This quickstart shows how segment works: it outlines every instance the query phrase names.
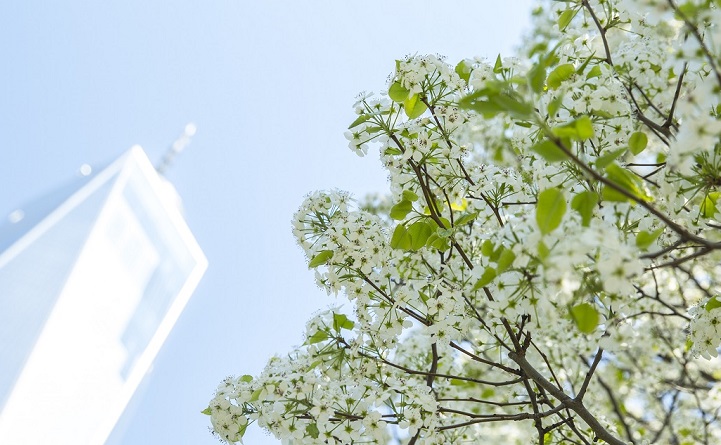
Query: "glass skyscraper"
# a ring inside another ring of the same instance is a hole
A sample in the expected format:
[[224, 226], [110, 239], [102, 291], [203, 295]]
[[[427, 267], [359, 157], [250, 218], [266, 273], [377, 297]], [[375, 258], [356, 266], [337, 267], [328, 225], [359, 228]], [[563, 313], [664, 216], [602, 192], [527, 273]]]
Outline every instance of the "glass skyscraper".
[[141, 148], [135, 147], [110, 164], [71, 183], [13, 213], [0, 228], [0, 442], [10, 444], [101, 444], [105, 442], [197, 285], [207, 266], [207, 261], [185, 222], [175, 190], [155, 169]]

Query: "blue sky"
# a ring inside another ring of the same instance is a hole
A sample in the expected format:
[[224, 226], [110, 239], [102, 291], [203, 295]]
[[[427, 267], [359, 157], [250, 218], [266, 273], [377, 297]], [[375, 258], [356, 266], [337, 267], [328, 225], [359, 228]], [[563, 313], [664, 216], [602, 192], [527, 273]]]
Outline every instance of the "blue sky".
[[[352, 104], [359, 91], [382, 91], [396, 59], [410, 53], [440, 53], [454, 63], [464, 57], [510, 55], [528, 21], [532, 1], [494, 2], [439, 2], [366, 0], [362, 2], [309, 0], [304, 2], [221, 0], [194, 2], [183, 0], [131, 0], [42, 2], [31, 0], [0, 4], [0, 135], [3, 145], [0, 151], [0, 213], [3, 217], [24, 202], [72, 178], [83, 163], [102, 164], [138, 143], [156, 163], [189, 121], [197, 124], [197, 133], [167, 174], [183, 199], [187, 220], [210, 263], [198, 288], [113, 437], [111, 443], [216, 444], [207, 431], [208, 419], [201, 414], [220, 379], [231, 374], [258, 374], [271, 354], [281, 354], [300, 342], [304, 324], [313, 312], [334, 302], [317, 288], [290, 233], [290, 219], [306, 193], [318, 189], [341, 188], [359, 195], [386, 190], [385, 177], [375, 152], [361, 159], [349, 150], [342, 132], [353, 119]], [[251, 445], [278, 443], [251, 427], [244, 442]]]

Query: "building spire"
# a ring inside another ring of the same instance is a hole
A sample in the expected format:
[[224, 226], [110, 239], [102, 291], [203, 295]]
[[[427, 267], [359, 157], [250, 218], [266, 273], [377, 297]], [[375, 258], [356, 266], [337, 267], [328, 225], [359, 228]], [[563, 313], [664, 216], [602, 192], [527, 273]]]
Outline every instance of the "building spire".
[[165, 173], [172, 163], [176, 155], [183, 151], [190, 143], [192, 137], [196, 132], [197, 129], [195, 124], [191, 122], [185, 125], [183, 132], [172, 144], [166, 152], [160, 162], [156, 167], [156, 171], [161, 175]]

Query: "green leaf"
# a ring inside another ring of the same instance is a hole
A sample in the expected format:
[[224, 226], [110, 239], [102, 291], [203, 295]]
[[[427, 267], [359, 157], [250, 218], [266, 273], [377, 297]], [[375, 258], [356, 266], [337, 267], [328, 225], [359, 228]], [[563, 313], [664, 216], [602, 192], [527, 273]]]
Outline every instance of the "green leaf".
[[489, 100], [500, 107], [500, 109], [506, 112], [513, 117], [520, 119], [525, 119], [529, 117], [533, 111], [533, 107], [527, 103], [523, 102], [518, 98], [504, 92], [489, 96]]
[[710, 192], [705, 196], [703, 201], [700, 207], [700, 212], [704, 218], [713, 218], [718, 210], [716, 206], [717, 201], [721, 196], [721, 192]]
[[556, 116], [557, 112], [561, 106], [563, 101], [563, 97], [562, 95], [558, 95], [558, 96], [552, 99], [549, 103], [547, 108], [548, 114], [548, 115], [553, 117]]
[[450, 385], [454, 386], [465, 387], [470, 387], [474, 384], [473, 383], [466, 380], [454, 378], [451, 378], [449, 381]]
[[591, 219], [596, 206], [598, 204], [599, 198], [598, 194], [592, 191], [585, 191], [577, 194], [571, 201], [571, 208], [579, 213], [582, 218], [582, 227], [589, 227]]
[[586, 78], [587, 80], [590, 79], [601, 76], [602, 72], [600, 66], [596, 65], [591, 68], [591, 70], [587, 73]]
[[328, 334], [325, 331], [319, 330], [314, 334], [307, 340], [307, 344], [310, 345], [321, 342], [329, 338]]
[[497, 275], [497, 273], [495, 269], [491, 267], [487, 267], [484, 271], [482, 275], [479, 279], [474, 286], [473, 290], [477, 290], [482, 288], [490, 284]]
[[557, 188], [550, 188], [539, 193], [536, 209], [536, 221], [542, 234], [547, 234], [551, 232], [559, 226], [566, 211], [566, 202], [561, 190]]
[[578, 328], [582, 333], [589, 334], [593, 333], [596, 329], [600, 320], [600, 316], [597, 310], [591, 305], [587, 303], [582, 303], [571, 308], [570, 312], [575, 323]]
[[414, 119], [420, 116], [427, 110], [427, 106], [423, 102], [419, 94], [415, 94], [403, 102], [404, 110], [409, 119]]
[[351, 129], [369, 120], [372, 116], [368, 114], [361, 114], [357, 119], [352, 122], [348, 128], [349, 129]]
[[201, 411], [201, 413], [207, 415], [211, 415], [212, 413], [210, 407], [207, 407], [207, 408]]
[[411, 250], [411, 238], [407, 231], [406, 227], [402, 224], [399, 224], [395, 229], [390, 242], [390, 247], [394, 249], [407, 250]]
[[250, 402], [253, 402], [258, 400], [262, 392], [262, 388], [257, 388], [251, 395]]
[[353, 329], [355, 323], [347, 318], [347, 316], [343, 314], [333, 313], [333, 328], [336, 332], [340, 332], [342, 328], [343, 329], [349, 330]]
[[636, 237], [636, 246], [643, 250], [645, 250], [663, 233], [664, 229], [663, 227], [652, 232], [644, 231], [643, 230], [638, 233]]
[[576, 15], [577, 11], [572, 9], [567, 9], [559, 16], [558, 23], [559, 30], [562, 31], [566, 28], [573, 18]]
[[314, 439], [316, 439], [319, 437], [320, 433], [317, 423], [311, 423], [307, 425], [305, 430], [308, 435]]
[[529, 80], [529, 84], [533, 92], [537, 93], [541, 93], [544, 88], [546, 77], [546, 69], [544, 65], [539, 63], [532, 67], [528, 74]]
[[551, 130], [554, 135], [560, 138], [568, 138], [576, 140], [584, 140], [589, 139], [594, 136], [593, 124], [591, 120], [588, 116], [584, 115], [564, 125], [553, 127]]
[[407, 230], [407, 231], [411, 238], [411, 250], [417, 250], [425, 246], [428, 239], [435, 232], [432, 226], [423, 220], [419, 220], [412, 224]]
[[[440, 222], [443, 224], [443, 228], [451, 228], [451, 225], [449, 220], [444, 217], [439, 217]], [[440, 228], [440, 227], [433, 219], [433, 225], [434, 223], [436, 227]]]
[[581, 140], [586, 140], [592, 138], [594, 135], [593, 123], [587, 115], [584, 115], [575, 120], [575, 125], [577, 132], [578, 138]]
[[397, 220], [403, 220], [407, 215], [409, 213], [413, 210], [412, 202], [408, 200], [404, 199], [401, 202], [393, 206], [390, 211], [390, 218]]
[[447, 228], [445, 229], [441, 228], [437, 228], [436, 233], [439, 237], [446, 239], [450, 237], [454, 234], [454, 232], [453, 228]]
[[246, 375], [248, 374], [244, 375], [239, 379], [239, 381], [247, 383], [249, 383], [253, 381], [253, 376], [251, 375]]
[[458, 218], [455, 222], [455, 226], [458, 227], [462, 226], [471, 222], [478, 216], [478, 212], [470, 212], [472, 213], [467, 213]]
[[481, 252], [483, 256], [489, 257], [493, 254], [494, 250], [494, 247], [493, 242], [487, 239], [483, 243], [481, 247]]
[[516, 257], [516, 256], [512, 250], [504, 247], [497, 262], [497, 270], [499, 274], [503, 272], [509, 268], [513, 263]]
[[439, 237], [437, 233], [433, 233], [428, 239], [425, 246], [436, 249], [440, 251], [445, 251], [449, 249], [450, 245], [447, 238]]
[[331, 250], [323, 250], [314, 256], [310, 261], [307, 268], [314, 268], [326, 264], [332, 257], [334, 252]]
[[[640, 200], [651, 201], [652, 199], [644, 190], [642, 180], [637, 176], [628, 170], [620, 166], [614, 162], [606, 167], [607, 178], [619, 187]], [[607, 201], [620, 202], [630, 201], [628, 197], [622, 193], [605, 185], [602, 190], [602, 198]]]
[[531, 147], [531, 150], [537, 153], [542, 157], [548, 162], [550, 163], [563, 161], [568, 159], [568, 156], [551, 140], [546, 139]]
[[471, 68], [467, 62], [465, 61], [467, 60], [463, 60], [457, 64], [455, 68], [455, 72], [467, 83], [469, 81], [471, 73]]
[[400, 81], [395, 81], [390, 87], [388, 93], [389, 97], [394, 101], [400, 103], [404, 102], [409, 97], [410, 91], [404, 87], [402, 85]]
[[714, 296], [706, 303], [704, 307], [706, 311], [710, 312], [712, 310], [721, 307], [721, 301], [718, 300], [716, 296]]
[[643, 132], [634, 132], [629, 139], [628, 145], [630, 150], [634, 155], [638, 155], [640, 153], [646, 148], [648, 141], [647, 135]]
[[542, 261], [546, 261], [545, 260], [550, 254], [550, 250], [545, 243], [541, 240], [540, 239], [537, 248], [538, 246], [538, 255], [541, 260]]
[[546, 81], [548, 87], [552, 89], [556, 89], [560, 86], [563, 81], [567, 80], [572, 77], [575, 72], [574, 64], [566, 63], [558, 66], [553, 70], [549, 74]]
[[469, 96], [466, 96], [459, 101], [459, 105], [463, 108], [472, 110], [482, 115], [486, 118], [491, 118], [504, 111], [502, 107], [497, 104], [487, 100], [483, 100]]
[[620, 156], [626, 152], [626, 148], [621, 148], [610, 152], [598, 157], [594, 164], [598, 169], [602, 169], [614, 161]]
[[502, 70], [502, 62], [500, 54], [498, 54], [497, 58], [494, 65], [493, 71], [495, 74], [499, 74]]
[[404, 190], [402, 193], [403, 200], [414, 202], [418, 200], [418, 198], [419, 198], [417, 194], [409, 190]]
[[593, 56], [596, 53], [592, 53], [583, 63], [580, 67], [576, 69], [576, 73], [579, 75], [583, 74], [583, 73], [590, 62], [592, 60]]

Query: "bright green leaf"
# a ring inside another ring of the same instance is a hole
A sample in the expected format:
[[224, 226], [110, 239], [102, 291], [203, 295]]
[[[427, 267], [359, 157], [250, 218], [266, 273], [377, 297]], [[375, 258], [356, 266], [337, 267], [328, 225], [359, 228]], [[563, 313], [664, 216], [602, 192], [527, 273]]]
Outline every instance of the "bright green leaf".
[[567, 9], [559, 16], [558, 23], [559, 30], [562, 31], [566, 28], [573, 18], [576, 15], [577, 11], [572, 9]]
[[334, 252], [331, 250], [323, 250], [314, 256], [310, 261], [308, 265], [309, 268], [314, 268], [326, 264], [332, 257]]
[[563, 100], [563, 96], [559, 94], [559, 95], [551, 100], [548, 105], [547, 109], [548, 115], [554, 117], [557, 113], [562, 104]]
[[557, 188], [550, 188], [539, 193], [536, 209], [536, 221], [542, 234], [548, 234], [559, 226], [566, 211], [566, 202], [561, 190]]
[[594, 135], [593, 123], [587, 115], [584, 115], [575, 120], [575, 125], [577, 132], [578, 138], [583, 141], [592, 138]]
[[458, 218], [455, 222], [455, 226], [462, 226], [471, 222], [478, 216], [478, 212], [470, 212], [472, 213], [467, 213]]
[[553, 70], [549, 74], [546, 81], [548, 87], [552, 89], [556, 89], [560, 86], [563, 81], [567, 80], [572, 77], [575, 72], [574, 65], [569, 63], [567, 64], [563, 64], [558, 66]]
[[448, 228], [444, 229], [440, 228], [437, 228], [436, 233], [439, 237], [446, 239], [452, 236], [454, 232], [453, 228]]
[[418, 200], [418, 198], [419, 198], [417, 194], [409, 190], [404, 190], [402, 193], [403, 200], [414, 202]]
[[576, 325], [581, 332], [587, 334], [593, 333], [596, 329], [600, 320], [600, 316], [597, 310], [591, 305], [587, 303], [582, 303], [571, 308], [571, 315]]
[[506, 270], [512, 265], [514, 260], [515, 260], [516, 256], [512, 250], [504, 247], [497, 261], [497, 270], [499, 274]]
[[605, 154], [597, 158], [594, 164], [598, 169], [602, 169], [609, 165], [610, 163], [614, 161], [620, 156], [626, 152], [626, 148], [621, 148]]
[[450, 245], [447, 238], [439, 237], [437, 233], [433, 233], [426, 242], [426, 246], [436, 249], [440, 251], [445, 251], [449, 249]]
[[263, 388], [257, 388], [251, 395], [250, 400], [248, 401], [252, 402], [257, 401], [259, 398], [262, 392]]
[[320, 433], [317, 423], [311, 423], [307, 425], [305, 430], [308, 435], [314, 439], [316, 439], [319, 437]]
[[390, 217], [396, 220], [402, 220], [413, 210], [412, 202], [404, 199], [401, 202], [393, 206], [390, 211]]
[[717, 200], [721, 197], [721, 192], [710, 192], [705, 196], [703, 201], [700, 207], [700, 212], [704, 218], [713, 218], [718, 210], [716, 204]]
[[470, 78], [471, 72], [471, 66], [465, 61], [467, 60], [463, 60], [457, 64], [455, 68], [455, 72], [465, 81], [468, 82]]
[[353, 329], [355, 323], [347, 318], [347, 316], [343, 314], [333, 313], [333, 328], [336, 332], [340, 332], [342, 328], [343, 329], [349, 330]]
[[571, 208], [579, 213], [582, 218], [582, 226], [587, 227], [589, 226], [594, 211], [597, 204], [598, 204], [599, 198], [598, 194], [592, 191], [584, 191], [575, 195], [571, 201]]
[[548, 162], [550, 163], [563, 161], [568, 159], [568, 156], [551, 140], [546, 139], [532, 146], [531, 150], [537, 153], [542, 157]]
[[640, 153], [646, 148], [648, 141], [647, 135], [643, 132], [634, 132], [629, 139], [628, 145], [630, 150], [634, 155], [638, 155]]
[[[653, 199], [644, 191], [642, 181], [638, 176], [614, 162], [609, 165], [605, 168], [607, 174], [607, 178], [620, 188], [639, 199], [646, 201], [650, 201]], [[604, 186], [602, 190], [602, 198], [607, 201], [623, 202], [629, 201], [629, 198], [624, 194], [608, 186]]]
[[246, 375], [248, 374], [244, 375], [238, 380], [245, 383], [249, 383], [253, 381], [253, 376], [251, 375]]
[[432, 226], [426, 222], [422, 220], [414, 222], [410, 227], [408, 227], [407, 231], [411, 238], [411, 250], [417, 250], [425, 246], [428, 239], [434, 232]]
[[483, 100], [476, 97], [466, 96], [459, 101], [460, 107], [474, 111], [482, 115], [487, 118], [491, 118], [504, 111], [502, 107], [496, 103], [491, 102], [487, 100]]
[[399, 224], [395, 229], [390, 242], [390, 247], [394, 249], [407, 250], [411, 250], [411, 238], [407, 231], [406, 227], [402, 224]]
[[636, 246], [643, 250], [645, 250], [663, 233], [664, 229], [663, 227], [652, 232], [644, 231], [643, 230], [638, 233], [636, 237]]
[[420, 116], [427, 110], [427, 106], [423, 102], [419, 94], [415, 94], [403, 102], [404, 109], [406, 114], [410, 119], [414, 119]]
[[713, 296], [705, 305], [704, 308], [709, 312], [714, 309], [721, 307], [721, 301], [719, 301], [717, 297]]
[[357, 119], [352, 122], [348, 128], [351, 129], [369, 120], [372, 116], [368, 114], [361, 114]]
[[481, 252], [483, 256], [489, 257], [493, 254], [494, 248], [493, 242], [487, 239], [483, 243], [481, 247]]
[[321, 342], [329, 338], [328, 334], [325, 331], [319, 330], [314, 334], [308, 338], [307, 343], [309, 345]]
[[207, 407], [207, 408], [201, 411], [201, 413], [207, 415], [211, 415], [212, 413], [210, 407]]
[[388, 94], [391, 99], [396, 102], [400, 103], [404, 102], [408, 98], [410, 91], [404, 87], [402, 85], [400, 81], [396, 81], [390, 86]]
[[529, 84], [532, 90], [536, 93], [540, 93], [543, 91], [546, 78], [546, 69], [544, 65], [539, 63], [532, 67], [528, 74], [529, 80]]
[[586, 59], [580, 67], [576, 69], [576, 72], [578, 75], [582, 75], [588, 65], [591, 61], [595, 53], [592, 53], [591, 56], [587, 57]]
[[600, 66], [596, 65], [591, 68], [591, 70], [587, 73], [586, 78], [587, 80], [590, 79], [601, 76], [602, 72]]
[[499, 74], [502, 70], [502, 62], [500, 54], [498, 54], [497, 58], [494, 65], [493, 72], [497, 74]]
[[588, 116], [584, 115], [573, 121], [563, 125], [554, 127], [551, 130], [554, 135], [560, 138], [568, 138], [581, 141], [589, 139], [594, 136], [593, 124], [591, 120]]
[[538, 255], [542, 262], [543, 261], [550, 255], [550, 250], [545, 243], [541, 240], [540, 239], [537, 248], [538, 246]]
[[484, 270], [482, 275], [476, 283], [473, 289], [476, 290], [480, 289], [490, 284], [497, 275], [497, 271], [493, 268], [489, 267]]

